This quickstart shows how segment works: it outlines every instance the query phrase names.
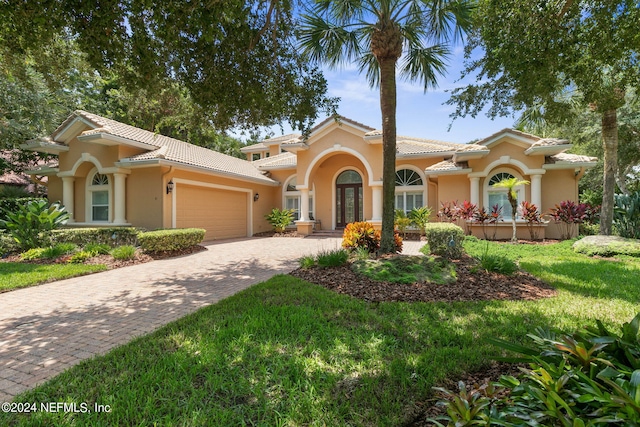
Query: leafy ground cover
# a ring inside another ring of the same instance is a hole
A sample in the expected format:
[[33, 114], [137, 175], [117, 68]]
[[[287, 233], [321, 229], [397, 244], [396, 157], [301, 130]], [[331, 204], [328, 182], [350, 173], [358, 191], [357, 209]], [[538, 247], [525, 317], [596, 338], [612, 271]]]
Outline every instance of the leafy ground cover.
[[[43, 385], [16, 397], [16, 402], [60, 402], [110, 405], [110, 413], [64, 413], [0, 414], [0, 425], [219, 425], [338, 425], [424, 425], [425, 411], [434, 405], [433, 387], [487, 367], [491, 358], [501, 352], [486, 340], [495, 337], [514, 342], [524, 342], [526, 335], [539, 325], [571, 330], [599, 319], [612, 326], [634, 317], [640, 297], [640, 260], [636, 258], [595, 259], [573, 252], [570, 241], [551, 245], [516, 245], [491, 243], [489, 250], [518, 262], [520, 267], [556, 288], [557, 296], [533, 300], [503, 300], [451, 302], [371, 302], [338, 293], [289, 275], [281, 275], [246, 290], [99, 357], [81, 363]], [[467, 241], [465, 250], [478, 257], [485, 251], [485, 242]]]

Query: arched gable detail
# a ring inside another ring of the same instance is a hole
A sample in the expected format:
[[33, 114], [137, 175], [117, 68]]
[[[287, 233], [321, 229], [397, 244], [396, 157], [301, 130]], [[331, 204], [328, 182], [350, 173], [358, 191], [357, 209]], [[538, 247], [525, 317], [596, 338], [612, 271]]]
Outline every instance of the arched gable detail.
[[302, 183], [298, 182], [298, 189], [308, 189], [310, 176], [312, 171], [317, 164], [329, 154], [334, 153], [347, 153], [352, 155], [361, 161], [365, 169], [368, 176], [368, 185], [373, 186], [377, 184], [373, 179], [374, 174], [371, 165], [363, 155], [356, 150], [336, 144], [336, 145], [321, 152], [311, 161], [304, 175], [304, 180]]

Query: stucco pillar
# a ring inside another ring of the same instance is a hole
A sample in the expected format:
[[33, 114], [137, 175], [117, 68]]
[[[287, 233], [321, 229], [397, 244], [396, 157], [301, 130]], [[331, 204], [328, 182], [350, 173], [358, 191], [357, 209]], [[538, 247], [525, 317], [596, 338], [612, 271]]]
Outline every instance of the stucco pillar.
[[63, 198], [62, 203], [66, 209], [69, 215], [69, 219], [68, 222], [75, 222], [74, 211], [74, 177], [62, 177], [63, 187]]
[[383, 200], [382, 193], [382, 185], [372, 185], [372, 221], [382, 221]]
[[479, 206], [480, 199], [479, 198], [479, 184], [480, 178], [478, 177], [471, 177], [470, 180], [470, 202], [475, 205]]
[[300, 204], [299, 221], [307, 221], [309, 218], [309, 189], [301, 189]]
[[125, 205], [126, 201], [125, 184], [126, 174], [120, 173], [114, 173], [114, 213], [113, 222], [116, 224], [123, 224], [127, 222], [125, 218]]
[[538, 174], [530, 175], [531, 181], [531, 203], [536, 205], [539, 211], [542, 212], [541, 199], [541, 181], [542, 175]]

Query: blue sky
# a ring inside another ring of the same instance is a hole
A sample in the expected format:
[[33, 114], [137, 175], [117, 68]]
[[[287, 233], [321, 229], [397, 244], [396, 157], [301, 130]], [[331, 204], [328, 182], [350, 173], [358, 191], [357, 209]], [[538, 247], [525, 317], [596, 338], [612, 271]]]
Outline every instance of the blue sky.
[[[460, 77], [463, 59], [462, 47], [458, 47], [451, 57], [447, 75], [439, 79], [439, 87], [425, 93], [421, 84], [411, 84], [399, 78], [397, 86], [398, 101], [397, 110], [397, 133], [402, 135], [460, 143], [466, 143], [472, 140], [486, 137], [504, 128], [513, 126], [515, 119], [510, 117], [491, 120], [483, 114], [474, 119], [469, 117], [452, 121], [449, 115], [455, 110], [453, 106], [443, 105], [449, 98], [447, 91], [463, 85], [463, 82], [456, 82]], [[364, 75], [359, 74], [356, 66], [348, 65], [338, 70], [323, 70], [329, 86], [329, 96], [341, 98], [338, 111], [343, 116], [377, 129], [381, 129], [381, 118], [378, 89], [370, 88]], [[278, 127], [272, 129], [276, 136], [284, 134]], [[291, 129], [285, 126], [284, 133], [290, 133]]]

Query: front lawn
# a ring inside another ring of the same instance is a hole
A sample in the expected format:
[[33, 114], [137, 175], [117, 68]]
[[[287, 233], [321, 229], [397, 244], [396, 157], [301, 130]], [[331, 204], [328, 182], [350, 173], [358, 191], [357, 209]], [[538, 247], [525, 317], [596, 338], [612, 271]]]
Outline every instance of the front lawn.
[[[420, 406], [433, 395], [431, 387], [487, 364], [497, 350], [484, 341], [491, 336], [520, 341], [537, 326], [549, 325], [569, 331], [600, 318], [607, 324], [622, 324], [637, 314], [640, 297], [640, 259], [624, 258], [617, 260], [594, 259], [572, 252], [570, 241], [552, 245], [513, 245], [490, 243], [491, 253], [502, 253], [519, 262], [520, 266], [558, 288], [558, 297], [531, 301], [493, 301], [450, 303], [365, 302], [283, 274], [206, 308], [102, 356], [86, 361], [39, 387], [20, 395], [15, 402], [63, 402], [89, 405], [109, 405], [110, 413], [39, 412], [32, 414], [0, 414], [0, 425], [161, 425], [165, 426], [310, 425], [341, 425], [393, 426], [411, 422], [420, 412]], [[485, 242], [467, 242], [467, 252], [479, 256], [485, 249]]]
[[103, 265], [68, 264], [64, 263], [58, 264], [41, 264], [17, 262], [0, 262], [0, 293], [11, 290], [68, 278], [92, 273], [106, 270], [107, 266]]

